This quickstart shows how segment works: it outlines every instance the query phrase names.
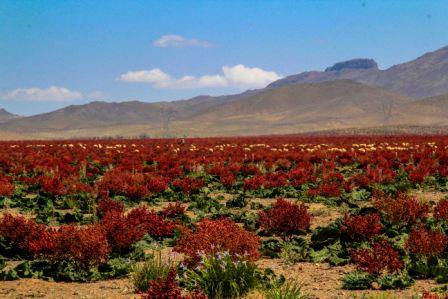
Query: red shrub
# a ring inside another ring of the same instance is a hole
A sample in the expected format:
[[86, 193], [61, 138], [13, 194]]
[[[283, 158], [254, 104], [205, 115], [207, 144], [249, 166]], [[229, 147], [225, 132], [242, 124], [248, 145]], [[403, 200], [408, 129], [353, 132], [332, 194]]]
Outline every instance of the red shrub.
[[13, 183], [12, 182], [11, 178], [7, 177], [0, 177], [0, 196], [7, 197], [9, 197], [13, 195], [15, 188]]
[[41, 186], [42, 191], [49, 195], [56, 196], [65, 194], [65, 188], [59, 176], [41, 176], [39, 179], [39, 183]]
[[289, 179], [292, 186], [297, 187], [299, 187], [307, 182], [312, 180], [312, 165], [301, 165], [299, 168], [299, 166], [295, 168], [288, 172]]
[[160, 212], [160, 216], [164, 218], [169, 218], [174, 219], [181, 216], [185, 214], [186, 209], [187, 208], [180, 203], [181, 202], [176, 202], [174, 205], [171, 203], [167, 206]]
[[190, 262], [196, 262], [200, 260], [202, 254], [213, 254], [222, 251], [228, 251], [233, 257], [240, 256], [249, 260], [257, 260], [259, 257], [258, 247], [259, 249], [259, 238], [250, 232], [245, 230], [229, 219], [225, 218], [218, 220], [213, 220], [205, 219], [198, 223], [195, 230], [184, 229], [180, 238], [179, 238], [175, 247], [175, 251], [186, 254], [190, 258]]
[[172, 235], [176, 225], [172, 222], [165, 220], [156, 214], [143, 207], [139, 207], [131, 210], [127, 215], [117, 212], [112, 212], [108, 213], [102, 218], [101, 223], [105, 231], [110, 244], [114, 249], [121, 250], [126, 250], [134, 243], [140, 240], [146, 234], [156, 237], [163, 237]]
[[220, 183], [224, 186], [228, 188], [232, 187], [235, 183], [236, 182], [236, 178], [234, 174], [230, 173], [229, 173], [220, 177]]
[[448, 200], [446, 199], [439, 201], [434, 210], [434, 217], [438, 220], [443, 220], [448, 221]]
[[173, 182], [172, 185], [175, 188], [186, 194], [191, 194], [198, 191], [198, 190], [204, 186], [204, 181], [200, 179], [199, 179], [187, 177], [179, 179], [178, 179]]
[[425, 204], [419, 202], [414, 198], [404, 194], [399, 194], [395, 199], [387, 196], [383, 196], [375, 201], [376, 207], [385, 214], [385, 216], [391, 223], [396, 224], [411, 224], [415, 223], [419, 220], [426, 219], [429, 210], [429, 206]]
[[131, 199], [139, 199], [147, 196], [149, 192], [144, 175], [139, 173], [135, 174], [121, 171], [117, 170], [113, 170], [106, 173], [101, 180], [97, 183], [98, 191], [102, 194], [106, 193], [111, 196], [116, 195], [122, 195], [127, 197]]
[[254, 190], [261, 189], [266, 183], [264, 176], [260, 175], [255, 175], [254, 177], [248, 178], [244, 180], [244, 189], [247, 190]]
[[[29, 253], [34, 254], [39, 254], [47, 251], [51, 248], [50, 235], [45, 225], [38, 224], [33, 220], [26, 219], [22, 216], [14, 216], [10, 214], [4, 214], [0, 222], [0, 235], [8, 241], [12, 246]], [[49, 242], [42, 242], [47, 241]]]
[[287, 176], [284, 172], [280, 171], [276, 172], [273, 172], [265, 174], [265, 182], [264, 187], [269, 189], [270, 188], [277, 188], [284, 187], [288, 185]]
[[74, 175], [67, 177], [62, 180], [62, 184], [64, 185], [65, 191], [64, 189], [64, 194], [74, 194], [87, 193], [91, 193], [93, 192], [93, 188], [91, 186], [80, 181], [79, 175]]
[[69, 259], [77, 261], [86, 266], [95, 265], [99, 264], [107, 260], [109, 248], [104, 230], [99, 225], [93, 225], [84, 227], [68, 226], [63, 226], [58, 229], [52, 229], [42, 224], [38, 224], [32, 220], [28, 220], [21, 216], [13, 216], [9, 214], [5, 214], [2, 219], [0, 225], [0, 235], [6, 239], [11, 245], [34, 255], [41, 255], [53, 261], [59, 261]]
[[400, 260], [398, 252], [385, 240], [381, 240], [374, 243], [371, 249], [359, 249], [351, 251], [350, 255], [353, 262], [357, 264], [358, 269], [369, 273], [375, 275], [379, 275], [385, 272], [392, 273], [400, 270], [404, 268], [404, 263]]
[[443, 253], [448, 243], [448, 239], [444, 234], [439, 231], [428, 230], [422, 227], [413, 229], [410, 233], [405, 246], [409, 252], [417, 255], [430, 257]]
[[110, 249], [107, 240], [105, 233], [102, 227], [98, 225], [93, 225], [85, 227], [78, 227], [71, 225], [61, 226], [58, 230], [53, 231], [52, 236], [54, 246], [52, 251], [48, 255], [49, 259], [55, 261], [61, 261], [69, 259], [76, 261], [85, 266], [97, 265], [103, 263], [107, 260]]
[[147, 292], [141, 294], [141, 298], [148, 299], [207, 299], [207, 297], [198, 293], [189, 294], [185, 295], [182, 295], [182, 290], [179, 286], [175, 279], [176, 279], [176, 270], [172, 269], [168, 274], [166, 278], [152, 281], [149, 282], [149, 287]]
[[335, 182], [321, 182], [317, 188], [311, 189], [308, 191], [308, 195], [312, 197], [318, 196], [331, 197], [339, 197], [342, 193], [342, 187], [341, 183]]
[[282, 236], [287, 237], [300, 232], [309, 228], [311, 219], [311, 215], [307, 212], [307, 207], [303, 204], [298, 205], [287, 201], [281, 198], [280, 197], [268, 212], [263, 211], [259, 212], [259, 223], [262, 229], [269, 231]]
[[383, 227], [380, 221], [380, 214], [372, 214], [370, 215], [345, 215], [344, 221], [340, 226], [341, 231], [345, 233], [352, 239], [356, 241], [369, 240], [376, 236], [380, 234]]
[[98, 210], [97, 212], [100, 217], [102, 217], [108, 213], [111, 212], [124, 213], [125, 209], [124, 205], [122, 202], [108, 198], [103, 198], [105, 199], [100, 200], [98, 204]]
[[152, 193], [159, 193], [165, 191], [168, 187], [169, 178], [166, 178], [155, 176], [148, 178], [147, 186], [148, 190]]

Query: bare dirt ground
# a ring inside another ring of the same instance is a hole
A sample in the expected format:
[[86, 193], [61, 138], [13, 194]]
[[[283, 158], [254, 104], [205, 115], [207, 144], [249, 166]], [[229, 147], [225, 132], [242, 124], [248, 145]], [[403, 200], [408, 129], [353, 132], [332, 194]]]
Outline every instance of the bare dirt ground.
[[113, 280], [90, 283], [72, 283], [50, 282], [34, 279], [19, 279], [21, 280], [0, 282], [0, 298], [84, 298], [139, 298], [133, 294], [133, 288], [131, 282], [127, 279]]
[[[278, 259], [263, 259], [258, 262], [260, 267], [269, 267], [274, 270], [277, 274], [283, 274], [288, 280], [297, 281], [303, 286], [303, 291], [313, 298], [413, 298], [424, 291], [429, 290], [437, 286], [433, 281], [427, 280], [418, 280], [413, 286], [408, 289], [397, 291], [349, 291], [341, 289], [341, 280], [344, 275], [354, 269], [350, 266], [336, 267], [331, 267], [327, 264], [301, 263], [293, 265], [285, 265]], [[130, 279], [125, 279], [113, 280], [90, 283], [62, 283], [50, 282], [34, 279], [22, 279], [15, 281], [0, 282], [0, 298], [118, 298], [138, 298], [138, 295], [133, 294], [133, 287]], [[246, 297], [249, 299], [254, 299], [263, 298], [261, 294], [255, 292]]]

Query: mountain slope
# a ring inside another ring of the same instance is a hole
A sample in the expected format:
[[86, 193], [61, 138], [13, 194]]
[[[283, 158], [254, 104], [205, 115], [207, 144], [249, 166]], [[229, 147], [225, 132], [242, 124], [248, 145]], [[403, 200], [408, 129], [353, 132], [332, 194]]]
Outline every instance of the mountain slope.
[[448, 93], [448, 46], [435, 51], [428, 53], [412, 61], [397, 65], [385, 70], [379, 70], [376, 63], [369, 59], [357, 59], [345, 62], [338, 63], [322, 72], [316, 71], [303, 73], [286, 77], [270, 84], [268, 87], [273, 88], [291, 84], [306, 83], [312, 83], [336, 80], [348, 79], [371, 85], [382, 87], [388, 90], [404, 95], [417, 98], [424, 98]]
[[203, 96], [183, 101], [152, 103], [145, 103], [136, 101], [119, 103], [93, 102], [85, 105], [74, 105], [45, 114], [9, 121], [0, 125], [0, 130], [11, 133], [32, 135], [44, 138], [60, 135], [78, 137], [111, 136], [119, 135], [134, 136], [145, 134], [152, 136], [183, 135], [192, 136], [270, 134], [304, 132], [310, 130], [344, 128], [354, 126], [367, 127], [379, 123], [392, 124], [401, 116], [399, 107], [409, 104], [413, 99], [391, 93], [382, 89], [347, 80], [318, 83], [289, 85], [274, 89], [257, 90], [238, 95], [216, 98]]
[[399, 121], [403, 124], [409, 124], [413, 125], [415, 124], [427, 126], [437, 126], [448, 125], [448, 94], [429, 98], [418, 101], [413, 102], [403, 106], [402, 109], [403, 113], [407, 116], [406, 119], [400, 119]]
[[277, 133], [305, 132], [309, 130], [341, 128], [355, 126], [366, 127], [375, 125], [379, 123], [394, 124], [396, 119], [401, 116], [400, 107], [413, 101], [413, 99], [388, 92], [383, 89], [362, 84], [347, 80], [317, 83], [288, 85], [274, 89], [270, 89], [256, 95], [237, 101], [216, 106], [190, 119], [191, 124], [199, 124], [212, 132], [219, 130], [241, 135], [244, 131], [273, 134]]
[[19, 115], [13, 114], [9, 112], [3, 108], [1, 108], [0, 111], [0, 123], [3, 123], [10, 120], [20, 118], [20, 116]]

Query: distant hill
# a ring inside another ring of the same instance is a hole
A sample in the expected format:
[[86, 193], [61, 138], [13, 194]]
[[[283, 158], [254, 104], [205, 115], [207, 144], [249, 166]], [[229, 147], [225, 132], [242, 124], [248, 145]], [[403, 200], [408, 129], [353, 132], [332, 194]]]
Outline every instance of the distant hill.
[[412, 61], [396, 65], [384, 70], [379, 70], [376, 63], [370, 59], [357, 59], [338, 63], [322, 72], [316, 71], [301, 73], [296, 75], [292, 75], [272, 83], [267, 87], [276, 88], [285, 85], [304, 83], [312, 83], [335, 80], [348, 79], [371, 85], [382, 87], [388, 90], [404, 95], [417, 98], [424, 98], [448, 93], [448, 46], [435, 51], [428, 53]]
[[242, 135], [246, 132], [277, 134], [283, 133], [304, 132], [312, 130], [341, 128], [354, 126], [367, 127], [379, 124], [395, 124], [395, 120], [401, 116], [400, 107], [411, 103], [414, 99], [392, 93], [383, 89], [347, 80], [316, 83], [287, 85], [274, 89], [270, 89], [242, 100], [223, 104], [213, 107], [190, 119], [191, 124], [199, 124], [210, 132], [224, 132], [228, 135]]
[[20, 118], [20, 116], [15, 114], [13, 114], [2, 108], [0, 108], [0, 123], [3, 123], [10, 120]]
[[144, 134], [151, 136], [197, 136], [275, 134], [303, 132], [311, 130], [345, 128], [354, 126], [367, 127], [380, 123], [394, 125], [397, 119], [404, 118], [400, 108], [413, 102], [414, 98], [398, 95], [380, 88], [367, 85], [348, 80], [317, 83], [287, 85], [279, 88], [262, 90], [251, 92], [243, 97], [231, 97], [216, 99], [201, 97], [186, 101], [151, 103], [143, 103], [138, 101], [118, 103], [95, 102], [84, 105], [71, 106], [49, 113], [10, 121], [0, 125], [1, 131], [32, 136], [36, 138], [52, 138], [62, 135], [66, 137], [125, 136], [138, 136]]
[[136, 101], [126, 102], [94, 102], [82, 105], [73, 105], [51, 112], [28, 117], [19, 117], [0, 109], [0, 139], [43, 138], [109, 137], [124, 136], [128, 137], [149, 136], [154, 137], [283, 134], [329, 132], [337, 134], [344, 132], [360, 133], [367, 132], [421, 132], [448, 132], [448, 46], [422, 56], [412, 61], [394, 66], [386, 70], [380, 70], [374, 60], [359, 58], [337, 63], [323, 71], [307, 72], [287, 77], [272, 83], [263, 89], [251, 90], [238, 94], [215, 97], [204, 95], [186, 100], [150, 103]]

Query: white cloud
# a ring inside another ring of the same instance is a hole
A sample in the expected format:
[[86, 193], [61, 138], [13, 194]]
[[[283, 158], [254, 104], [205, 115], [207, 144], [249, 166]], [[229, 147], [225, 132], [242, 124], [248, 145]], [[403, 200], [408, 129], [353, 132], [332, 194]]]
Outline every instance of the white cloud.
[[61, 102], [82, 99], [83, 96], [80, 92], [71, 90], [63, 87], [51, 86], [47, 88], [40, 88], [36, 87], [28, 88], [21, 88], [10, 91], [0, 96], [4, 100], [33, 101], [40, 102]]
[[190, 89], [203, 88], [226, 87], [251, 88], [257, 88], [264, 87], [270, 83], [279, 79], [283, 77], [282, 76], [272, 71], [266, 71], [257, 67], [251, 68], [240, 64], [232, 67], [226, 66], [222, 67], [222, 73], [213, 75], [204, 75], [199, 77], [191, 76], [184, 76], [178, 79], [171, 76], [159, 69], [144, 70], [136, 71], [130, 71], [119, 76], [118, 80], [125, 82], [144, 82], [149, 83], [156, 88], [175, 89]]
[[282, 77], [275, 72], [271, 71], [266, 71], [262, 69], [256, 67], [252, 68], [247, 67], [241, 64], [230, 67], [224, 66], [223, 69], [224, 76], [229, 82], [232, 85], [246, 87], [244, 86], [253, 87], [263, 87], [274, 81], [276, 81]]
[[163, 48], [172, 47], [178, 48], [187, 47], [203, 47], [208, 48], [213, 47], [213, 44], [207, 41], [200, 40], [196, 39], [188, 39], [184, 37], [179, 35], [170, 34], [168, 35], [164, 35], [158, 39], [153, 42], [153, 45], [157, 47]]
[[155, 67], [155, 69], [148, 70], [134, 71], [130, 71], [124, 74], [120, 75], [119, 80], [125, 82], [146, 82], [154, 84], [157, 87], [163, 88], [164, 84], [172, 80], [170, 76], [159, 69]]

